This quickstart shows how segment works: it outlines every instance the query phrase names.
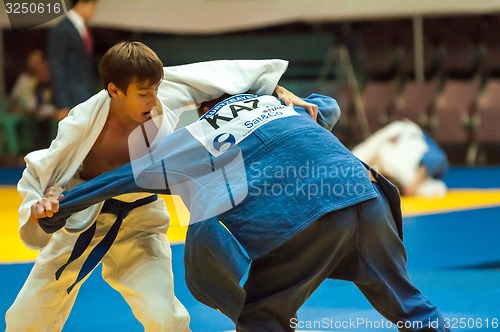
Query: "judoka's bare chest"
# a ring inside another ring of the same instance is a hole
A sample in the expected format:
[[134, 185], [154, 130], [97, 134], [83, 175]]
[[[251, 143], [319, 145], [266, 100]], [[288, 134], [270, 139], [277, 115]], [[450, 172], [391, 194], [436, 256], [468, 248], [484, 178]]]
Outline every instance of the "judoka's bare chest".
[[128, 145], [128, 138], [130, 133], [133, 128], [124, 128], [106, 124], [103, 130], [94, 144], [91, 150], [83, 162], [83, 168], [80, 174], [80, 177], [85, 180], [91, 179], [103, 173], [119, 167], [131, 161], [130, 160]]

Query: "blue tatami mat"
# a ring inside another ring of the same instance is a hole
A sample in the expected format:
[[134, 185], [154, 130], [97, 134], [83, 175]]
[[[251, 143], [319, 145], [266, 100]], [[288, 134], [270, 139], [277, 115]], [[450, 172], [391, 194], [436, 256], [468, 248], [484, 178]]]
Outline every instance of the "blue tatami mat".
[[[404, 221], [405, 240], [408, 257], [408, 269], [413, 282], [441, 311], [455, 331], [500, 331], [500, 206], [408, 217]], [[299, 323], [297, 329], [303, 331], [353, 331], [372, 332], [397, 330], [377, 313], [354, 285], [345, 281], [326, 280], [299, 311]], [[139, 332], [143, 330], [120, 295], [106, 284], [100, 276], [102, 268], [98, 267], [82, 287], [74, 308], [63, 331], [68, 332]], [[201, 304], [192, 297], [184, 283], [183, 255], [184, 246], [180, 244], [172, 246], [176, 295], [191, 313], [191, 329], [195, 332], [214, 332], [234, 330], [234, 324], [220, 313]], [[500, 168], [473, 168], [451, 168], [445, 179], [450, 188], [500, 188]], [[0, 264], [0, 315], [4, 315], [19, 291], [33, 264]], [[0, 175], [0, 181], [12, 180], [21, 173], [11, 170], [7, 176]], [[3, 318], [0, 322], [0, 330], [6, 329]]]
[[[408, 256], [408, 268], [414, 284], [433, 302], [452, 323], [468, 322], [468, 326], [453, 330], [460, 331], [495, 331], [491, 324], [500, 318], [500, 247], [498, 243], [500, 232], [499, 207], [408, 218], [405, 223], [405, 240]], [[299, 311], [300, 330], [381, 331], [396, 331], [371, 306], [353, 284], [344, 281], [326, 280]], [[83, 286], [73, 311], [64, 329], [71, 332], [82, 331], [106, 332], [111, 331], [140, 332], [142, 328], [120, 296], [103, 281], [98, 268]], [[184, 283], [182, 260], [184, 245], [174, 245], [172, 249], [176, 294], [191, 314], [191, 327], [193, 331], [225, 331], [234, 329], [234, 325], [220, 313], [197, 302], [189, 293]], [[0, 265], [0, 283], [2, 290], [0, 309], [4, 312], [13, 300], [29, 271], [31, 264]], [[346, 324], [350, 321], [351, 327], [343, 329], [323, 328], [335, 324]], [[322, 328], [307, 328], [308, 324], [320, 324]], [[327, 326], [317, 322], [328, 322]]]

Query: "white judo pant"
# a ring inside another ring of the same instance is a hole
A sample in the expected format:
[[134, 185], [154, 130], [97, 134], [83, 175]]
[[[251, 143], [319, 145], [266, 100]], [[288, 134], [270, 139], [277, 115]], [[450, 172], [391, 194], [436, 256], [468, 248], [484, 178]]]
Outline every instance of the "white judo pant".
[[[124, 220], [116, 239], [102, 260], [102, 276], [107, 283], [121, 294], [132, 310], [135, 316], [147, 332], [166, 331], [189, 331], [189, 313], [174, 295], [171, 250], [166, 234], [169, 223], [169, 217], [163, 200], [159, 199], [151, 203], [132, 210]], [[13, 304], [6, 314], [6, 332], [44, 331], [48, 332], [61, 331], [70, 313], [81, 285], [86, 279], [76, 285], [68, 295], [67, 288], [74, 283], [81, 268], [90, 251], [99, 243], [116, 219], [115, 215], [106, 213], [98, 216], [96, 232], [89, 246], [82, 256], [68, 265], [58, 280], [54, 279], [56, 271], [67, 262], [79, 234], [69, 234], [61, 230], [55, 233], [47, 246], [41, 249], [31, 272]], [[113, 317], [110, 317], [110, 324], [113, 324]]]

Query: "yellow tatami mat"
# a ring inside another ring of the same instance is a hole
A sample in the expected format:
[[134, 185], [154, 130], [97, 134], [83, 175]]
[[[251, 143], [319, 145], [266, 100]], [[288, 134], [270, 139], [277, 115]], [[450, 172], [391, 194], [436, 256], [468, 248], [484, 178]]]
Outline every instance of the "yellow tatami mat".
[[485, 189], [454, 189], [449, 191], [444, 197], [438, 198], [405, 197], [402, 201], [402, 206], [403, 214], [405, 217], [418, 215], [442, 213], [454, 211], [491, 207], [500, 205], [500, 190], [498, 189], [493, 190]]
[[[449, 191], [447, 195], [441, 198], [404, 198], [402, 202], [402, 207], [404, 216], [412, 216], [424, 214], [431, 214], [488, 207], [493, 206], [500, 206], [500, 190], [460, 190], [456, 189]], [[26, 248], [21, 241], [18, 235], [17, 209], [21, 201], [15, 187], [0, 187], [0, 205], [2, 221], [0, 236], [0, 263], [33, 261], [36, 256], [37, 251]], [[171, 224], [168, 233], [168, 237], [171, 243], [182, 243], [185, 238], [189, 214], [186, 208], [178, 196], [161, 195], [164, 199], [171, 216]]]
[[[0, 214], [2, 221], [0, 236], [0, 263], [34, 261], [38, 251], [27, 248], [22, 242], [18, 234], [18, 226], [17, 209], [21, 202], [21, 199], [15, 187], [4, 187], [0, 186], [0, 197], [3, 197], [0, 201]], [[168, 237], [171, 243], [181, 243], [184, 241], [189, 218], [189, 214], [179, 196], [160, 195], [165, 201], [171, 217], [171, 222], [168, 233]]]

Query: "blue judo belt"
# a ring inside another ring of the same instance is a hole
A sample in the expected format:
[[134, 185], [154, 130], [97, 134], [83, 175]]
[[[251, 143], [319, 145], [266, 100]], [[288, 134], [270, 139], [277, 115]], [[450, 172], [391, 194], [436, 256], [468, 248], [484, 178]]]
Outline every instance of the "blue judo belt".
[[[101, 214], [106, 213], [114, 214], [117, 218], [103, 239], [96, 245], [87, 258], [82, 266], [75, 282], [67, 289], [68, 295], [74, 287], [96, 267], [107, 252], [115, 240], [121, 225], [123, 221], [127, 216], [130, 211], [138, 207], [148, 204], [157, 200], [158, 196], [156, 194], [131, 202], [125, 202], [114, 199], [107, 199], [104, 204], [101, 210]], [[96, 222], [94, 222], [91, 227], [79, 235], [68, 261], [56, 271], [55, 277], [57, 281], [66, 267], [72, 262], [80, 257], [88, 247], [96, 231]]]

